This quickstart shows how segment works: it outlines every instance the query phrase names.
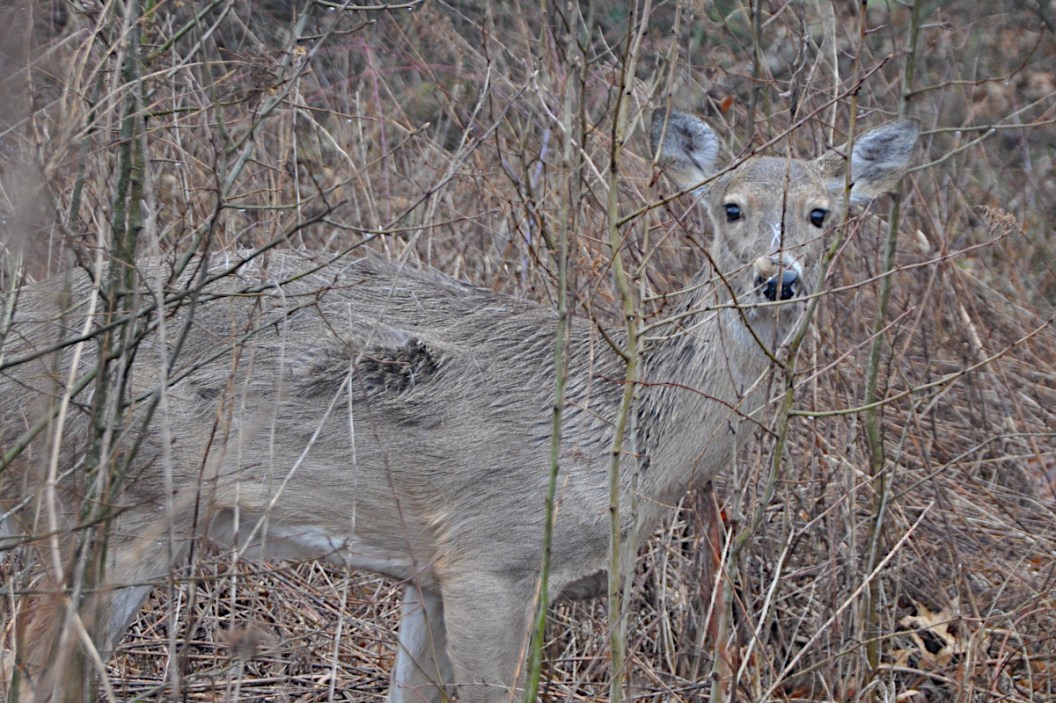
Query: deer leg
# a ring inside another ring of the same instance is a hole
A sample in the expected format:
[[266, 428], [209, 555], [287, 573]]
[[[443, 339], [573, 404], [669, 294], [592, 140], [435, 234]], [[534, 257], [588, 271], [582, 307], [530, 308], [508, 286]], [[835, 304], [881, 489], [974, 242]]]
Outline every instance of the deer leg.
[[[165, 546], [160, 545], [156, 539], [145, 538], [128, 541], [117, 541], [112, 547], [113, 559], [107, 567], [106, 581], [100, 585], [96, 593], [88, 597], [79, 609], [82, 626], [87, 626], [96, 639], [95, 645], [102, 660], [107, 661], [153, 587], [149, 583], [160, 581], [167, 573], [173, 562]], [[82, 643], [70, 619], [68, 599], [56, 593], [31, 600], [19, 656], [11, 664], [19, 669], [19, 701], [61, 700], [71, 656]], [[186, 547], [178, 546], [177, 557]]]
[[445, 699], [446, 689], [452, 678], [451, 665], [446, 652], [446, 633], [444, 619], [443, 602], [439, 594], [425, 589], [412, 582], [404, 586], [399, 629], [399, 642], [389, 695], [391, 703], [439, 703]]
[[534, 592], [531, 585], [523, 586], [512, 580], [497, 575], [478, 572], [463, 576], [443, 586], [443, 600], [448, 642], [448, 652], [453, 666], [460, 702], [465, 703], [499, 703], [518, 700], [522, 692], [517, 687], [523, 673], [526, 652], [529, 614]]

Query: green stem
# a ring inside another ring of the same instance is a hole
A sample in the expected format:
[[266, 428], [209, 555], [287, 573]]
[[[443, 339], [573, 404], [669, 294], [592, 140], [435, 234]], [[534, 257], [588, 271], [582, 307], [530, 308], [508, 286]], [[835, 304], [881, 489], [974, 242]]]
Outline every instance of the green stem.
[[[624, 386], [612, 443], [609, 483], [610, 541], [607, 596], [609, 601], [608, 618], [611, 654], [610, 703], [622, 703], [624, 697], [623, 682], [625, 677], [626, 645], [625, 579], [624, 566], [630, 567], [637, 546], [634, 542], [635, 503], [637, 473], [633, 452], [627, 453], [632, 469], [629, 489], [631, 516], [621, 516], [621, 468], [624, 456], [624, 445], [630, 420], [639, 372], [638, 307], [633, 285], [624, 266], [622, 253], [623, 239], [619, 225], [619, 163], [627, 138], [627, 125], [641, 38], [647, 25], [652, 3], [646, 0], [641, 8], [634, 2], [628, 22], [625, 53], [613, 123], [612, 142], [608, 176], [607, 208], [608, 240], [612, 258], [612, 271], [620, 299], [626, 334]], [[624, 521], [628, 526], [628, 542], [622, 541]]]
[[[554, 360], [555, 388], [550, 453], [550, 467], [545, 504], [545, 517], [539, 593], [535, 616], [524, 700], [528, 703], [536, 701], [540, 684], [549, 598], [549, 578], [554, 528], [557, 481], [559, 473], [563, 412], [566, 391], [569, 324], [568, 289], [568, 256], [570, 235], [577, 227], [572, 195], [574, 188], [577, 193], [579, 184], [574, 176], [581, 171], [572, 165], [579, 151], [573, 146], [581, 141], [572, 137], [573, 99], [578, 85], [571, 75], [566, 82], [562, 113], [564, 146], [562, 154], [564, 186], [561, 190], [561, 227], [555, 252], [553, 238], [545, 238], [552, 255], [556, 254], [558, 267], [557, 298], [558, 323], [555, 337]], [[570, 35], [567, 50], [577, 52], [575, 39]], [[581, 70], [585, 62], [579, 60]]]
[[[881, 414], [884, 406], [881, 401], [880, 382], [881, 355], [884, 344], [884, 332], [894, 276], [887, 275], [882, 278], [866, 371], [865, 396], [863, 421], [870, 462], [869, 467], [872, 491], [874, 496], [873, 519], [865, 571], [872, 571], [877, 561], [882, 541], [884, 521], [889, 497], [888, 473]], [[876, 675], [880, 663], [879, 580], [873, 580], [869, 585], [863, 606], [866, 618], [866, 630], [862, 635], [866, 643], [866, 658], [870, 671], [870, 679]], [[912, 92], [915, 69], [916, 49], [920, 26], [921, 0], [915, 0], [913, 5], [899, 107], [899, 117], [906, 117], [908, 99]], [[901, 215], [901, 201], [896, 190], [893, 194], [882, 266], [883, 272], [892, 272], [896, 266], [897, 245]]]

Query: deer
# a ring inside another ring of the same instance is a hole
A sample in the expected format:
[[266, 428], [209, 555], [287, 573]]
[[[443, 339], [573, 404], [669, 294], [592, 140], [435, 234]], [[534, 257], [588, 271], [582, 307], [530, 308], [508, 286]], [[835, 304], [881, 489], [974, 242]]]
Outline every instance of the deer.
[[[105, 578], [94, 590], [93, 646], [104, 660], [113, 651], [151, 589], [185, 560], [193, 543], [204, 538], [257, 559], [322, 560], [391, 577], [403, 586], [389, 701], [444, 701], [454, 694], [464, 703], [495, 703], [519, 696], [540, 569], [555, 387], [554, 341], [559, 316], [549, 307], [468, 284], [430, 270], [372, 257], [335, 259], [279, 250], [166, 279], [167, 290], [195, 290], [195, 305], [155, 302], [128, 369], [128, 419], [112, 430], [115, 452], [128, 452], [125, 475], [111, 495]], [[727, 164], [723, 142], [704, 119], [664, 108], [651, 118], [651, 145], [660, 171], [706, 207], [714, 228], [705, 267], [683, 291], [679, 315], [643, 343], [627, 462], [636, 461], [636, 484], [625, 478], [621, 496], [622, 533], [644, 539], [687, 490], [701, 486], [722, 471], [768, 405], [767, 383], [774, 360], [818, 289], [819, 261], [848, 201], [864, 202], [892, 190], [907, 167], [919, 130], [910, 119], [884, 124], [813, 160], [758, 154]], [[595, 325], [576, 317], [568, 335], [566, 395], [548, 587], [551, 599], [599, 596], [607, 574], [610, 520], [608, 480], [625, 360], [598, 339]], [[18, 293], [0, 361], [0, 449], [6, 454], [59, 398], [67, 396], [54, 501], [59, 533], [71, 536], [84, 527], [78, 505], [85, 489], [68, 485], [91, 439], [90, 391], [63, 384], [99, 362], [92, 343], [78, 345], [92, 281], [82, 273], [73, 282], [72, 309], [57, 317], [58, 283], [29, 284]], [[21, 701], [61, 699], [63, 636], [71, 599], [36, 597], [26, 601], [20, 649], [12, 654]], [[34, 439], [4, 470], [5, 515], [22, 523], [13, 533], [24, 542], [50, 529], [32, 518], [42, 504], [51, 437]], [[142, 263], [144, 281], [167, 276], [162, 261]]]

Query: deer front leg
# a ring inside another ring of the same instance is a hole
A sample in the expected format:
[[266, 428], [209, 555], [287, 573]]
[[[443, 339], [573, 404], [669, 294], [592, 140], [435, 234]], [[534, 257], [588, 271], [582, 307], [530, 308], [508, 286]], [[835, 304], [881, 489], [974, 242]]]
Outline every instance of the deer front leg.
[[447, 685], [452, 681], [452, 668], [446, 652], [447, 641], [445, 628], [443, 602], [439, 594], [425, 589], [413, 582], [406, 585], [403, 590], [396, 662], [393, 669], [389, 698], [391, 703], [439, 703], [445, 699]]
[[463, 703], [500, 703], [519, 700], [522, 692], [517, 688], [524, 672], [529, 617], [534, 591], [531, 583], [522, 583], [500, 575], [477, 572], [459, 576], [455, 581], [443, 584], [443, 600], [449, 654], [454, 671], [454, 680], [458, 687], [458, 698]]

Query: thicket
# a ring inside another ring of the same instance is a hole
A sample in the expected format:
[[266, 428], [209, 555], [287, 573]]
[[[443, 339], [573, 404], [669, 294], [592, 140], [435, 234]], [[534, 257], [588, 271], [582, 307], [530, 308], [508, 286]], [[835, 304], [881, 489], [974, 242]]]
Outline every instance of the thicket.
[[[652, 111], [668, 104], [706, 116], [740, 157], [762, 150], [810, 157], [900, 113], [921, 121], [922, 141], [899, 197], [857, 213], [845, 228], [810, 335], [799, 353], [790, 413], [778, 412], [709, 491], [691, 495], [642, 551], [625, 611], [627, 692], [638, 698], [664, 700], [1056, 701], [1056, 235], [1056, 7], [1046, 2], [793, 3], [774, 0], [616, 3], [416, 2], [361, 7], [345, 2], [53, 2], [16, 2], [2, 11], [0, 110], [0, 282], [6, 301], [20, 283], [60, 276], [73, 266], [108, 273], [101, 286], [130, 286], [119, 261], [187, 254], [230, 257], [270, 247], [335, 251], [358, 248], [427, 265], [482, 285], [553, 305], [565, 284], [572, 314], [618, 328], [627, 302], [645, 327], [673, 311], [669, 298], [704, 264], [710, 226], [688, 195], [677, 198], [656, 176], [644, 128]], [[111, 661], [100, 695], [116, 699], [367, 700], [383, 694], [394, 651], [395, 583], [325, 566], [249, 563], [205, 550], [179, 578], [159, 587]], [[606, 700], [610, 694], [609, 604], [603, 600], [551, 608], [540, 693], [545, 700]], [[28, 551], [14, 550], [2, 562], [4, 640], [12, 646], [24, 593], [44, 567]], [[727, 532], [715, 573], [709, 522]], [[568, 248], [568, 278], [557, 275], [562, 242]], [[614, 250], [627, 277], [618, 286]]]

